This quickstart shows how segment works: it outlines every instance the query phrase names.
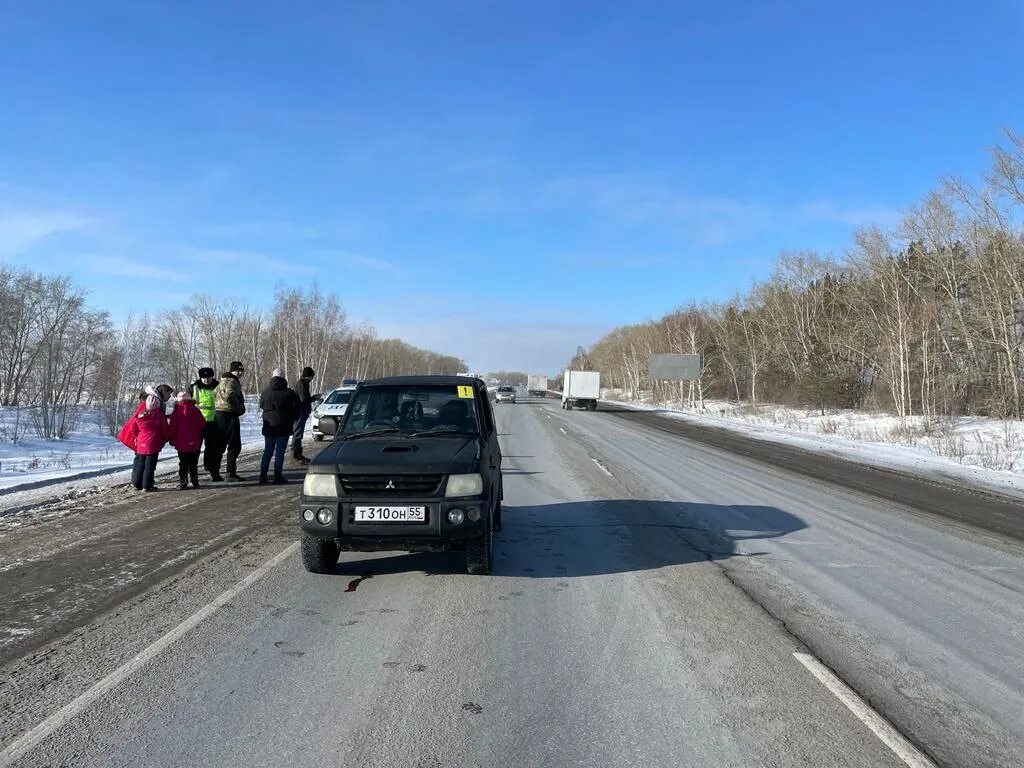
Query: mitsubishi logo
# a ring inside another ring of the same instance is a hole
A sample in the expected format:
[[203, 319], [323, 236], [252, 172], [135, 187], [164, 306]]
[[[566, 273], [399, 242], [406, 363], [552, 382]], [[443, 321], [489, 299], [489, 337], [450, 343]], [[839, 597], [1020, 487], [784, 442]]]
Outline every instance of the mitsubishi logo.
[[389, 479], [386, 484], [385, 489], [395, 489], [394, 481], [390, 479]]

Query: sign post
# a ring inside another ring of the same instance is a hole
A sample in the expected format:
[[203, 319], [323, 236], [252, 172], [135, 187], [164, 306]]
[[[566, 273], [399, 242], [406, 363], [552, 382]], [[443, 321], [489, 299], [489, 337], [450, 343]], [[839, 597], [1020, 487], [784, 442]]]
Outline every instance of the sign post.
[[650, 357], [649, 364], [649, 378], [654, 381], [671, 382], [695, 382], [700, 379], [703, 366], [702, 356], [698, 354], [655, 354]]

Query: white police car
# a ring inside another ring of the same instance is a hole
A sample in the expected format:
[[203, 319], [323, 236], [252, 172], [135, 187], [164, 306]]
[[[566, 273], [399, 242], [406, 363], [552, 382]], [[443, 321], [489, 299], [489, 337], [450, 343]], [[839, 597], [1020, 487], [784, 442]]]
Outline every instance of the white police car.
[[320, 429], [320, 419], [329, 417], [338, 421], [345, 413], [352, 395], [355, 390], [355, 386], [343, 386], [328, 393], [312, 412], [312, 431], [314, 441], [320, 441], [324, 440], [325, 432]]

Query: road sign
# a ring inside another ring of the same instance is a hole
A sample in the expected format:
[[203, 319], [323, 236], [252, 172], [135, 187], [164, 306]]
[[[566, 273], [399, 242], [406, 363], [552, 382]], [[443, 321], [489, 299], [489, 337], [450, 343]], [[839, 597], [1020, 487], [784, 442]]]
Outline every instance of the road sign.
[[652, 380], [669, 381], [695, 381], [699, 379], [702, 367], [701, 354], [656, 354], [651, 356], [649, 363], [649, 376]]

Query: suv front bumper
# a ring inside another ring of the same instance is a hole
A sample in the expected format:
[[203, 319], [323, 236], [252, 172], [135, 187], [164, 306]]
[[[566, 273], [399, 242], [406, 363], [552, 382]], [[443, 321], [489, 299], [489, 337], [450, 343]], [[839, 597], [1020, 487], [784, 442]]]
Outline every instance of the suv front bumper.
[[[486, 498], [441, 499], [434, 497], [423, 499], [411, 498], [383, 499], [379, 497], [358, 499], [350, 498], [321, 499], [300, 497], [299, 520], [302, 532], [317, 538], [335, 540], [342, 550], [367, 551], [390, 550], [444, 550], [454, 543], [477, 537], [484, 532], [489, 514]], [[391, 522], [358, 522], [354, 520], [356, 506], [426, 506], [428, 519], [423, 523]], [[460, 509], [466, 514], [461, 524], [449, 523], [448, 514], [453, 509]], [[323, 509], [331, 510], [331, 521], [325, 525], [317, 521], [316, 514]], [[469, 516], [473, 508], [480, 513], [475, 522]], [[313, 520], [306, 520], [303, 513], [312, 510]]]

